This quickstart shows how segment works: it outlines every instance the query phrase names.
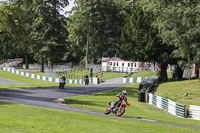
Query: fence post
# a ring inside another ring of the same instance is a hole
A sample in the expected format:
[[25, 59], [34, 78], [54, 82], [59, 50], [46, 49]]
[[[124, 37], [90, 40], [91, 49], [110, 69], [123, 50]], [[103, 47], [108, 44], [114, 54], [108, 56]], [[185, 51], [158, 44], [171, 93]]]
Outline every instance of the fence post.
[[199, 77], [198, 77], [200, 81], [200, 67], [199, 69]]
[[186, 107], [186, 104], [185, 106], [185, 112], [184, 117], [187, 118], [188, 116], [188, 111]]
[[149, 98], [148, 95], [149, 97], [148, 93], [145, 93], [146, 97], [145, 95], [145, 102], [148, 103], [149, 102]]

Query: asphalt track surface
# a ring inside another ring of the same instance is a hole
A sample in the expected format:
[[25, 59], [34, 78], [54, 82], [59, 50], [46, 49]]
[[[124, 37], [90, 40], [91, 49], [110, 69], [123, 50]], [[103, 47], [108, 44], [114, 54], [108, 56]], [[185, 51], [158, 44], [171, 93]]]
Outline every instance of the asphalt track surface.
[[[90, 114], [108, 117], [118, 117], [114, 115], [104, 115], [103, 112], [97, 112], [79, 108], [73, 107], [66, 105], [61, 104], [60, 99], [64, 97], [69, 97], [78, 96], [96, 93], [100, 92], [107, 91], [123, 87], [128, 85], [130, 84], [123, 84], [122, 82], [122, 78], [118, 78], [116, 79], [110, 80], [104, 83], [96, 85], [82, 86], [78, 86], [66, 87], [63, 89], [58, 89], [58, 87], [44, 88], [33, 88], [29, 89], [11, 90], [6, 89], [0, 90], [0, 101], [11, 103], [22, 104], [35, 106], [48, 108], [52, 108], [61, 110], [65, 110], [77, 112]], [[164, 125], [192, 128], [196, 129], [200, 129], [200, 127], [195, 126], [183, 125], [169, 123], [159, 122], [157, 121], [138, 118], [128, 117], [126, 117], [122, 116], [117, 118], [122, 119], [126, 119], [140, 121], [154, 123]], [[0, 83], [6, 80], [4, 80], [4, 79], [0, 79]], [[14, 83], [12, 82], [10, 81], [10, 83]], [[7, 80], [6, 83], [8, 82]]]
[[9, 84], [24, 84], [22, 83], [16, 82], [14, 81], [1, 78], [0, 79], [0, 83]]

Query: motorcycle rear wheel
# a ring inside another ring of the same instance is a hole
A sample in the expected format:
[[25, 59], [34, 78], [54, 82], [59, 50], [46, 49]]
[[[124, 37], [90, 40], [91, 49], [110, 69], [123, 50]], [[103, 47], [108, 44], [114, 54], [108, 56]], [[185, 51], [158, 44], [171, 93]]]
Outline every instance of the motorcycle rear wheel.
[[111, 110], [110, 112], [110, 108], [106, 108], [104, 112], [104, 114], [108, 115], [109, 113], [110, 115]]
[[121, 108], [121, 109], [117, 111], [116, 115], [119, 116], [123, 115], [125, 111], [125, 108]]

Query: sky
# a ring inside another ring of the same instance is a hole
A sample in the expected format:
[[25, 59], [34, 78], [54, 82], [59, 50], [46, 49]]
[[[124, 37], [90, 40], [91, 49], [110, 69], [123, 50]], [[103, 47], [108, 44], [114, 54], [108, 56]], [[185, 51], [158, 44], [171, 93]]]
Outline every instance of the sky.
[[[70, 11], [74, 5], [74, 0], [69, 0], [69, 5], [65, 8], [64, 9], [61, 13], [62, 15], [63, 13], [63, 16], [66, 11]], [[8, 0], [0, 0], [0, 2], [4, 2]], [[64, 15], [67, 16], [68, 16], [68, 15]]]
[[4, 2], [8, 0], [0, 0], [0, 2]]
[[[63, 13], [63, 16], [66, 11], [70, 11], [74, 5], [74, 0], [69, 0], [69, 5], [65, 8], [64, 9], [61, 13], [62, 15]], [[68, 15], [64, 15], [67, 16], [68, 16]]]

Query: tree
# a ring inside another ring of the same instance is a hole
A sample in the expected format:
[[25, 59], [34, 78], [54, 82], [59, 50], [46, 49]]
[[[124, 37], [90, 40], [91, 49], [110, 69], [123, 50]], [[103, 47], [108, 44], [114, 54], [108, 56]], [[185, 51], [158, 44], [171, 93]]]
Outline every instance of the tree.
[[53, 66], [54, 62], [59, 61], [61, 60], [63, 56], [67, 49], [66, 48], [67, 42], [66, 42], [68, 34], [66, 26], [67, 26], [65, 17], [58, 12], [64, 7], [68, 5], [68, 1], [66, 0], [48, 0], [44, 1], [38, 0], [33, 0], [32, 9], [34, 18], [32, 24], [31, 38], [32, 38], [34, 43], [35, 44], [31, 45], [32, 51], [34, 54], [34, 58], [41, 62], [42, 66], [41, 71], [44, 71], [44, 66], [43, 68], [44, 63], [44, 59], [48, 59], [46, 60], [50, 62], [51, 69]]
[[149, 0], [148, 10], [152, 10], [155, 15], [157, 16], [154, 26], [158, 28], [159, 30], [159, 36], [162, 38], [163, 42], [167, 43], [177, 48], [173, 50], [173, 56], [181, 59], [179, 63], [184, 61], [186, 62], [183, 64], [194, 63], [200, 64], [200, 41], [199, 37], [200, 31], [200, 25], [199, 27], [200, 20], [198, 16], [199, 16], [200, 12], [200, 1], [196, 0], [188, 0], [180, 1], [176, 0], [172, 1], [164, 0], [159, 1], [154, 0], [150, 1]]
[[8, 3], [10, 4], [1, 4], [0, 7], [0, 35], [1, 33], [0, 39], [0, 43], [1, 59], [6, 59], [10, 57], [18, 51], [21, 43], [24, 39], [24, 35], [23, 32], [24, 26], [22, 18], [21, 20], [21, 15], [23, 11], [23, 10], [18, 7], [18, 6]]
[[149, 61], [158, 62], [161, 66], [161, 71], [159, 77], [161, 81], [167, 81], [168, 79], [166, 70], [168, 66], [168, 64], [174, 64], [177, 60], [171, 56], [171, 54], [174, 49], [174, 47], [166, 44], [162, 40], [158, 35], [158, 29], [152, 25], [156, 19], [156, 16], [149, 10], [145, 10], [145, 7], [147, 3], [144, 1], [137, 1], [135, 2], [134, 3], [132, 13], [125, 26], [122, 35], [122, 40], [124, 40], [124, 44], [121, 46], [122, 52], [123, 50], [122, 55], [124, 58], [129, 57], [129, 59], [133, 59], [139, 61]]
[[77, 0], [75, 6], [72, 11], [74, 14], [70, 15], [69, 26], [69, 42], [70, 40], [72, 50], [71, 53], [73, 53], [73, 57], [78, 57], [77, 61], [81, 59], [85, 64], [87, 61], [87, 56], [85, 56], [85, 52], [89, 54], [88, 63], [95, 63], [99, 62], [102, 56], [115, 56], [117, 51], [119, 51], [120, 44], [121, 28], [124, 24], [124, 22], [126, 11], [129, 5], [125, 0], [115, 0], [117, 1], [109, 0], [105, 1], [97, 0], [87, 0], [85, 1]]

